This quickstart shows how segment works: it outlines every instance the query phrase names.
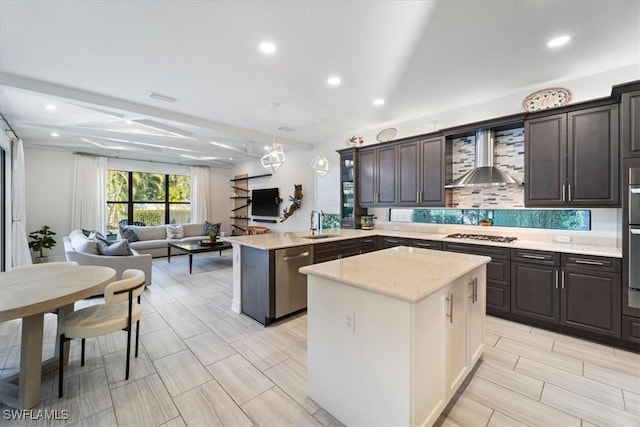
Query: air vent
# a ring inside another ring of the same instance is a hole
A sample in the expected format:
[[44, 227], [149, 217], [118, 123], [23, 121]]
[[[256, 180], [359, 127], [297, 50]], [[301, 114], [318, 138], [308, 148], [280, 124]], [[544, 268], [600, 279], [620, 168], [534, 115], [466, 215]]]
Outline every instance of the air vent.
[[277, 129], [281, 132], [284, 132], [289, 133], [295, 131], [295, 129], [284, 126], [280, 127]]
[[171, 103], [175, 103], [179, 100], [178, 99], [170, 96], [154, 92], [151, 92], [151, 93], [150, 97], [154, 99], [160, 100]]

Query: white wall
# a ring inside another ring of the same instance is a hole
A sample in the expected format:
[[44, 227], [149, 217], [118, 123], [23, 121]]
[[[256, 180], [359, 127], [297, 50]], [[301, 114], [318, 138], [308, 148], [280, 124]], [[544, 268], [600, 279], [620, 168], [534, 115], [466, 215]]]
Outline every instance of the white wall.
[[4, 194], [6, 199], [5, 210], [5, 223], [2, 229], [7, 231], [0, 236], [0, 240], [4, 241], [5, 247], [5, 252], [0, 254], [0, 256], [4, 258], [6, 268], [12, 265], [11, 256], [12, 251], [11, 238], [12, 221], [11, 198], [11, 155], [12, 157], [11, 143], [9, 138], [5, 132], [0, 132], [0, 148], [5, 151], [4, 180], [5, 185]]

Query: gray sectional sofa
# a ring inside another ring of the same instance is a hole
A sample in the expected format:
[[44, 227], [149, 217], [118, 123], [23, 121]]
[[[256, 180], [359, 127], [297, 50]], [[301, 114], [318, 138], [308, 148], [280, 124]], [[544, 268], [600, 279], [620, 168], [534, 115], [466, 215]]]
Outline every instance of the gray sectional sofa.
[[[167, 256], [168, 241], [176, 242], [195, 241], [208, 239], [208, 235], [203, 235], [204, 223], [189, 223], [181, 225], [184, 231], [184, 237], [180, 238], [169, 238], [167, 234], [168, 225], [150, 226], [127, 226], [126, 228], [134, 230], [138, 240], [132, 241], [129, 244], [131, 248], [142, 254], [150, 254], [153, 258], [158, 257]], [[122, 238], [119, 232], [118, 238]]]
[[138, 253], [135, 249], [131, 250], [132, 255], [113, 256], [107, 255], [100, 255], [98, 251], [97, 243], [84, 234], [82, 230], [73, 230], [69, 235], [63, 237], [64, 248], [67, 261], [74, 261], [81, 265], [87, 265], [106, 266], [116, 269], [116, 280], [120, 279], [124, 270], [134, 268], [144, 271], [146, 286], [152, 285], [152, 259], [151, 255]]

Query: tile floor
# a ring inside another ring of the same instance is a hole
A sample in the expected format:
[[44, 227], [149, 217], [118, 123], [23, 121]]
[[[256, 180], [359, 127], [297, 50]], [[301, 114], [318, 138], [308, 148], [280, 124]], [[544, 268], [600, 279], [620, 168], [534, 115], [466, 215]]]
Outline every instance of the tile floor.
[[[79, 341], [72, 343], [69, 367], [65, 371], [65, 397], [57, 399], [57, 374], [53, 372], [43, 377], [41, 409], [68, 410], [69, 420], [17, 422], [0, 418], [1, 425], [150, 426], [250, 426], [339, 425], [338, 421], [306, 396], [306, 315], [301, 315], [267, 328], [242, 315], [231, 312], [231, 253], [221, 257], [204, 254], [194, 258], [194, 274], [188, 274], [187, 257], [175, 257], [169, 265], [165, 258], [154, 259], [154, 283], [143, 295], [144, 314], [141, 324], [140, 358], [132, 360], [130, 381], [124, 381], [124, 355], [126, 332], [87, 340], [86, 366], [80, 367]], [[490, 317], [487, 321], [485, 357], [465, 387], [436, 423], [442, 426], [640, 426], [640, 355]], [[20, 323], [13, 321], [0, 324], [0, 375], [15, 373], [18, 367]], [[52, 356], [55, 337], [55, 317], [47, 314], [45, 330], [45, 357]], [[95, 298], [78, 304], [100, 303]], [[0, 405], [0, 415], [9, 408]]]

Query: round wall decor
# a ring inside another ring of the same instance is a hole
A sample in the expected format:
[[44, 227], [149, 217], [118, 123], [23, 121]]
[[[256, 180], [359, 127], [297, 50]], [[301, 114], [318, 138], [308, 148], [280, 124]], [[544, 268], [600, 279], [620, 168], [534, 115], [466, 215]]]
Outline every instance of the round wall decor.
[[525, 110], [531, 112], [549, 109], [559, 107], [568, 104], [571, 99], [571, 93], [568, 89], [559, 87], [555, 88], [549, 88], [536, 91], [526, 97], [523, 102], [523, 106]]

